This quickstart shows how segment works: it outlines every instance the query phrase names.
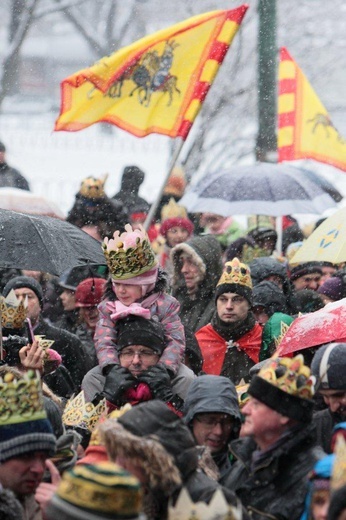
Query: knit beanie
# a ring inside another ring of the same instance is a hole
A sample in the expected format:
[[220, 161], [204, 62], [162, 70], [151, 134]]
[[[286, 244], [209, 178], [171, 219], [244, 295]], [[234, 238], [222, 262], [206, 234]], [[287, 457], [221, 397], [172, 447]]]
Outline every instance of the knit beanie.
[[76, 465], [72, 470], [64, 472], [62, 479], [47, 509], [47, 519], [52, 520], [62, 517], [67, 520], [89, 520], [112, 519], [117, 520], [141, 518], [142, 500], [142, 495], [139, 481], [132, 475], [113, 462], [103, 462], [96, 464], [90, 464]]
[[4, 462], [9, 459], [37, 451], [46, 451], [49, 457], [53, 456], [55, 452], [56, 443], [51, 424], [48, 420], [44, 407], [40, 378], [31, 370], [19, 378], [9, 371], [5, 373], [3, 371], [0, 380], [0, 400], [1, 404], [0, 415], [0, 463]]
[[316, 378], [318, 389], [346, 390], [346, 343], [330, 343], [319, 348], [312, 359], [311, 368], [312, 373]]
[[153, 349], [157, 354], [161, 355], [166, 345], [164, 330], [163, 326], [158, 322], [138, 316], [131, 315], [117, 322], [118, 333], [117, 342], [117, 350], [120, 351], [126, 347], [134, 345], [141, 345]]
[[232, 261], [225, 263], [224, 271], [216, 287], [215, 294], [215, 302], [220, 295], [226, 293], [226, 292], [235, 293], [246, 298], [251, 306], [252, 302], [252, 281], [249, 267], [245, 264], [240, 262], [238, 258], [235, 257]]
[[270, 358], [252, 379], [248, 391], [250, 395], [270, 408], [285, 416], [300, 422], [306, 423], [311, 422], [314, 404], [312, 398], [314, 394], [314, 384], [310, 374], [310, 370], [304, 363], [304, 359], [301, 354], [293, 358]]
[[290, 272], [290, 281], [294, 281], [303, 276], [314, 273], [317, 273], [321, 275], [323, 274], [322, 271], [321, 265], [320, 263], [315, 261], [310, 261], [312, 262], [308, 262], [302, 263], [292, 268]]
[[18, 276], [9, 280], [5, 286], [3, 290], [3, 296], [7, 296], [12, 289], [27, 288], [31, 289], [36, 295], [39, 301], [41, 308], [43, 304], [43, 292], [42, 287], [38, 281], [33, 278], [29, 276]]
[[318, 293], [326, 296], [331, 299], [331, 300], [336, 301], [342, 298], [343, 296], [342, 291], [343, 293], [343, 285], [342, 280], [338, 277], [330, 277], [319, 287], [317, 291]]
[[185, 229], [189, 233], [189, 237], [193, 233], [194, 229], [194, 225], [188, 217], [185, 207], [179, 205], [175, 202], [174, 198], [171, 198], [168, 203], [162, 208], [161, 213], [161, 221], [160, 234], [166, 238], [167, 233], [170, 229], [174, 227], [179, 226]]

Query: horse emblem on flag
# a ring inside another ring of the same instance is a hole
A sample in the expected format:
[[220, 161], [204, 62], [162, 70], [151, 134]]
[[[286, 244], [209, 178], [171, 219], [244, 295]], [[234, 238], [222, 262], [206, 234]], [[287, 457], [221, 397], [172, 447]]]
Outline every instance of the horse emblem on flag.
[[128, 95], [131, 97], [136, 93], [140, 104], [147, 107], [150, 105], [152, 94], [156, 92], [168, 93], [167, 107], [171, 105], [175, 93], [180, 94], [177, 84], [178, 79], [176, 75], [172, 75], [170, 72], [173, 62], [175, 49], [179, 44], [172, 40], [167, 40], [165, 44], [162, 54], [160, 55], [157, 50], [150, 50], [145, 53], [133, 64], [111, 85], [105, 95], [112, 98], [122, 97], [123, 86], [125, 81], [132, 81], [135, 85]]

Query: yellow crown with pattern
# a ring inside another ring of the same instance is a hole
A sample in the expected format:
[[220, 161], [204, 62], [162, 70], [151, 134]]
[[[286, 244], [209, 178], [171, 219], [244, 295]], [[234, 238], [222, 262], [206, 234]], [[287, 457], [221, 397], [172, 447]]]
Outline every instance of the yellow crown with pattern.
[[304, 360], [303, 355], [299, 354], [293, 358], [281, 357], [282, 358], [274, 357], [270, 358], [260, 370], [258, 376], [285, 392], [291, 395], [304, 399], [311, 399], [314, 394], [315, 377], [311, 376], [310, 368], [304, 364]]
[[66, 404], [62, 418], [63, 422], [66, 426], [78, 427], [93, 432], [101, 417], [106, 416], [107, 410], [106, 400], [102, 399], [96, 406], [90, 402], [86, 402], [84, 394], [82, 390], [78, 395], [70, 399]]
[[224, 284], [234, 284], [246, 286], [251, 290], [253, 286], [249, 266], [239, 261], [239, 259], [235, 257], [232, 261], [225, 263], [224, 270], [218, 283], [217, 287]]
[[336, 442], [334, 451], [335, 455], [335, 460], [333, 466], [331, 480], [331, 489], [334, 491], [340, 488], [346, 484], [346, 443], [343, 434], [339, 433], [336, 438]]
[[175, 506], [169, 505], [168, 510], [168, 520], [242, 520], [242, 508], [240, 502], [236, 507], [228, 504], [222, 491], [219, 488], [213, 495], [211, 500], [208, 505], [204, 502], [193, 502], [186, 488], [183, 488], [180, 493]]
[[114, 280], [122, 280], [129, 279], [142, 274], [148, 271], [158, 264], [146, 232], [142, 225], [137, 229], [133, 230], [131, 224], [126, 224], [125, 231], [121, 235], [119, 231], [115, 231], [112, 239], [105, 238], [102, 246], [108, 267]]
[[41, 380], [38, 374], [32, 370], [28, 370], [22, 377], [18, 378], [13, 374], [9, 372], [0, 377], [0, 426], [15, 424], [46, 418], [46, 414], [44, 408], [41, 386]]
[[169, 219], [176, 218], [184, 218], [184, 219], [188, 218], [187, 212], [185, 207], [178, 204], [177, 203], [173, 197], [171, 197], [168, 203], [169, 204], [164, 205], [161, 211], [161, 222], [162, 222]]
[[108, 177], [108, 173], [103, 176], [104, 177], [98, 178], [90, 176], [86, 178], [82, 181], [80, 189], [79, 194], [86, 198], [95, 199], [100, 199], [106, 197], [105, 193], [104, 188], [105, 183]]
[[6, 298], [4, 296], [0, 296], [1, 325], [5, 328], [10, 328], [19, 329], [24, 326], [24, 321], [27, 316], [28, 309], [27, 308], [27, 298], [23, 301], [21, 301], [17, 298], [13, 289], [9, 293]]

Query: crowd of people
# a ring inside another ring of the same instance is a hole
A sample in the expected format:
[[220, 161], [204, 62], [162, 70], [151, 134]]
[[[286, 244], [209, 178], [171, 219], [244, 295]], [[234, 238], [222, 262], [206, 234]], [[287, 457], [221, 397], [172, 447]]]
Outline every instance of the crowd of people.
[[346, 338], [338, 330], [330, 343], [319, 342], [282, 356], [277, 350], [287, 330], [299, 315], [315, 312], [346, 297], [346, 267], [315, 260], [295, 265], [291, 260], [305, 238], [294, 217], [283, 218], [283, 253], [276, 253], [277, 235], [273, 218], [265, 216], [251, 216], [246, 230], [232, 218], [210, 213], [190, 215], [179, 202], [186, 184], [181, 168], [173, 171], [148, 233], [142, 227], [151, 206], [138, 194], [145, 173], [135, 165], [124, 168], [120, 191], [110, 199], [105, 193], [105, 178], [87, 177], [82, 183], [66, 220], [98, 239], [105, 258], [104, 264], [74, 267], [57, 277], [42, 272], [13, 269], [1, 270], [0, 463], [0, 519], [30, 520], [167, 519], [342, 520], [346, 518]]

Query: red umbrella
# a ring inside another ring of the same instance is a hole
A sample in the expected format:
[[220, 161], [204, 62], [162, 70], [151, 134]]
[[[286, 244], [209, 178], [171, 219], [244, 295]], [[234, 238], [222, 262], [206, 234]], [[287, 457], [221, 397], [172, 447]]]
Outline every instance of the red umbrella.
[[300, 316], [295, 319], [285, 334], [277, 349], [276, 354], [283, 356], [303, 349], [330, 342], [346, 342], [346, 297], [344, 299], [328, 304], [323, 308], [317, 311]]

